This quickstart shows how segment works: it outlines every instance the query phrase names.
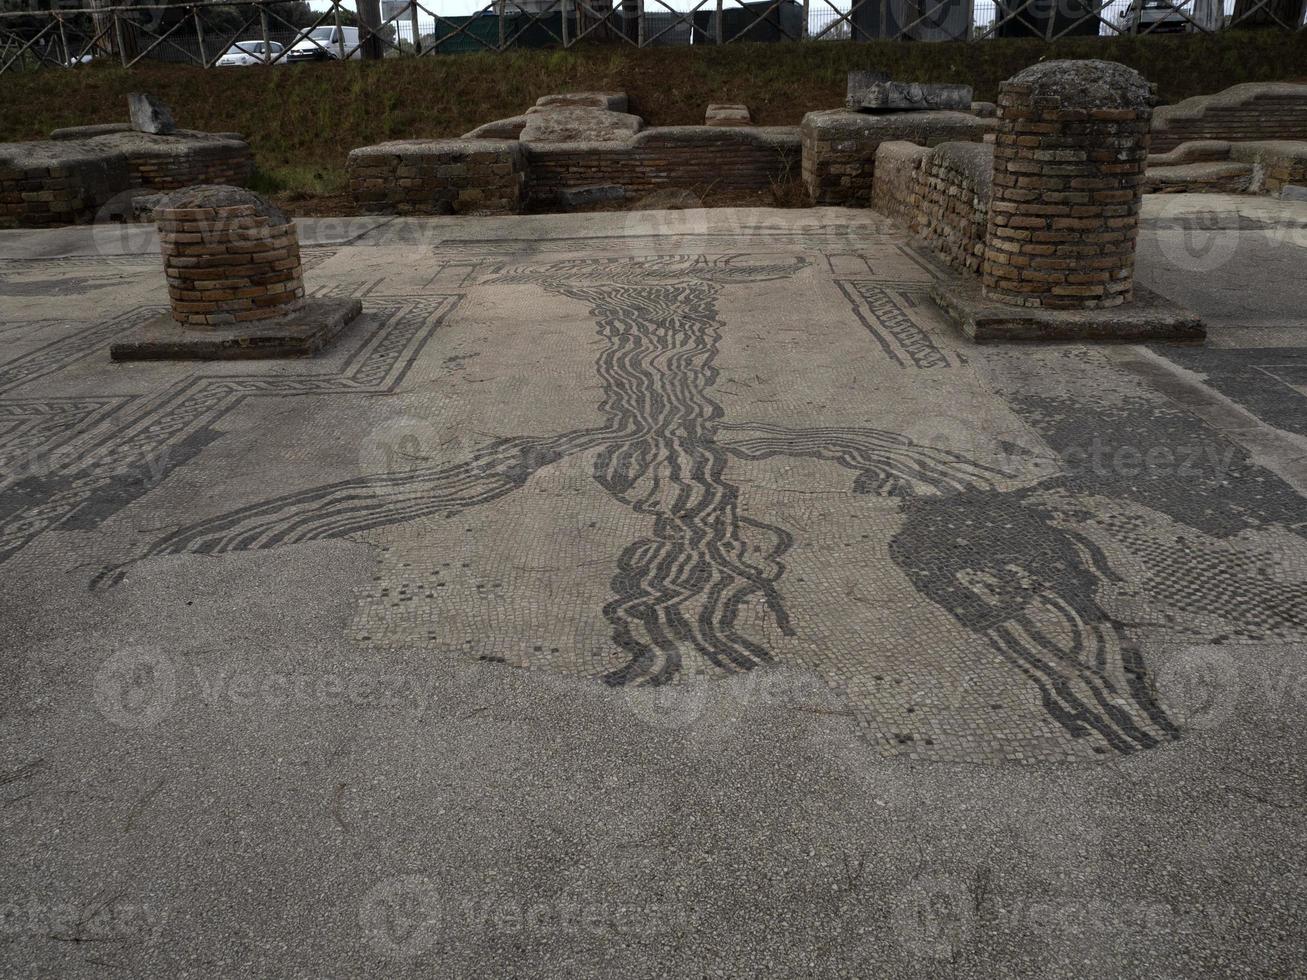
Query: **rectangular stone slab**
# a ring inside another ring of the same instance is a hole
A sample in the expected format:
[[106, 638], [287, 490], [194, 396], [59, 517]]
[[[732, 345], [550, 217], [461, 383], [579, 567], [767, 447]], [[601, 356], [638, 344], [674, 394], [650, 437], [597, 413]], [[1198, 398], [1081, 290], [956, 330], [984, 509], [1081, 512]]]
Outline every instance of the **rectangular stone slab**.
[[362, 311], [361, 301], [353, 298], [307, 299], [302, 308], [284, 317], [235, 325], [229, 329], [198, 330], [184, 327], [165, 314], [150, 320], [122, 341], [111, 345], [110, 356], [113, 361], [152, 360], [235, 360], [307, 356], [320, 351], [334, 340]]
[[942, 110], [971, 111], [973, 91], [969, 85], [907, 82], [875, 80], [854, 89], [851, 77], [847, 104], [850, 109], [871, 112], [890, 112], [924, 110]]
[[1133, 302], [1108, 309], [1062, 310], [1010, 306], [984, 296], [979, 280], [969, 277], [952, 277], [939, 280], [930, 287], [931, 295], [950, 321], [976, 343], [1003, 341], [1063, 341], [1084, 340], [1133, 343], [1152, 340], [1203, 341], [1206, 336], [1205, 326], [1196, 314], [1135, 283]]

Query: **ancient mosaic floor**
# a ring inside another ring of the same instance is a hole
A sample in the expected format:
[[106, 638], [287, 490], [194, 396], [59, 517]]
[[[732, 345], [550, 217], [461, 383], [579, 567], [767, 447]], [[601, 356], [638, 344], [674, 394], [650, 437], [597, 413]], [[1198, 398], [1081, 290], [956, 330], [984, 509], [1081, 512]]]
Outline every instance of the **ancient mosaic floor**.
[[[326, 357], [299, 362], [109, 365], [108, 344], [159, 310], [165, 299], [154, 254], [0, 259], [0, 577], [54, 567], [100, 598], [134, 594], [143, 573], [197, 565], [231, 574], [252, 552], [366, 543], [376, 557], [372, 580], [323, 609], [359, 648], [426, 649], [617, 687], [688, 688], [795, 667], [820, 678], [839, 709], [884, 755], [988, 763], [1090, 760], [1159, 747], [1183, 733], [1183, 710], [1160, 689], [1149, 666], [1160, 650], [1216, 644], [1299, 644], [1307, 640], [1307, 545], [1300, 473], [1253, 449], [1201, 407], [1216, 399], [1300, 438], [1307, 413], [1307, 365], [1301, 349], [974, 347], [946, 327], [926, 294], [937, 265], [874, 214], [820, 210], [697, 212], [383, 224], [347, 245], [306, 245], [312, 292], [362, 297], [366, 315]], [[1157, 380], [1212, 375], [1196, 401]]]

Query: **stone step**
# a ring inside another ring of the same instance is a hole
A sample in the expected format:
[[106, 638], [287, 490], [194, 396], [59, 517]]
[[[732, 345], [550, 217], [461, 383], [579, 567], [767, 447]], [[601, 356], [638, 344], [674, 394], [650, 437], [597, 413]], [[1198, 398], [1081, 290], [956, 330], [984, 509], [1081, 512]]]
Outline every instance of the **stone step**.
[[1231, 152], [1231, 143], [1224, 140], [1196, 140], [1185, 142], [1166, 153], [1153, 153], [1148, 156], [1147, 161], [1149, 167], [1177, 166], [1183, 164], [1222, 161], [1228, 160]]
[[1192, 163], [1173, 166], [1149, 167], [1145, 176], [1145, 191], [1151, 193], [1207, 192], [1216, 193], [1236, 193], [1248, 191], [1253, 174], [1253, 166], [1245, 163], [1226, 161]]

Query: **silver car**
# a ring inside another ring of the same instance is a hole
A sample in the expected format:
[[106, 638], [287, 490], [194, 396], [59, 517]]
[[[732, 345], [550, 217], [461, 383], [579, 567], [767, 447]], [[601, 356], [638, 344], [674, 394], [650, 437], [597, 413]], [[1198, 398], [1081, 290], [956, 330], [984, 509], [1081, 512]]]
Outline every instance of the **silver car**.
[[[265, 51], [265, 43], [261, 40], [243, 40], [233, 44], [216, 62], [216, 66], [241, 66], [270, 63], [279, 57], [285, 48], [277, 42], [267, 42]], [[275, 63], [282, 64], [283, 60]]]

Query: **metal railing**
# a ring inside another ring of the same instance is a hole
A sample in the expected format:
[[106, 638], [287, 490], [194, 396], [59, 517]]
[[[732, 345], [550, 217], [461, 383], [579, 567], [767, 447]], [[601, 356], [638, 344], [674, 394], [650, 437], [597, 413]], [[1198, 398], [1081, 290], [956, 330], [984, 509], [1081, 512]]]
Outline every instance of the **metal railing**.
[[1301, 32], [1307, 15], [1307, 0], [617, 0], [492, 0], [475, 12], [455, 15], [435, 9], [442, 0], [327, 0], [324, 11], [273, 0], [178, 3], [114, 3], [110, 0], [76, 0], [72, 7], [57, 0], [32, 0], [44, 9], [0, 7], [0, 72], [24, 69], [72, 68], [98, 58], [109, 58], [129, 67], [147, 59], [215, 67], [235, 49], [252, 55], [251, 61], [273, 65], [309, 60], [397, 57], [534, 47], [562, 47], [597, 41], [631, 46], [726, 44], [743, 41], [842, 40], [980, 41], [998, 37], [1035, 37], [1052, 40], [1068, 37], [1210, 32], [1248, 26]]

